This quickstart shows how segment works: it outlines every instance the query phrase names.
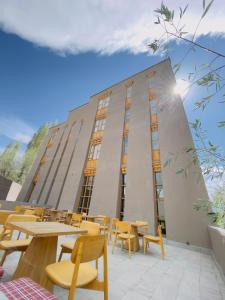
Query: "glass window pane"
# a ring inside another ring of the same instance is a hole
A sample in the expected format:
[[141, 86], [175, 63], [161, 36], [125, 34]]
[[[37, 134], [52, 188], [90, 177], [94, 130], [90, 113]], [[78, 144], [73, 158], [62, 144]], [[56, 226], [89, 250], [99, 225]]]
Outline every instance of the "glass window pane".
[[123, 153], [126, 154], [127, 154], [128, 148], [128, 138], [126, 138], [128, 137], [124, 138], [123, 147]]
[[153, 114], [157, 113], [157, 104], [156, 100], [151, 100], [150, 103], [150, 108], [151, 114]]
[[156, 172], [155, 175], [156, 185], [162, 185], [162, 179], [161, 172]]
[[132, 95], [132, 86], [131, 86], [127, 88], [127, 97], [131, 97]]

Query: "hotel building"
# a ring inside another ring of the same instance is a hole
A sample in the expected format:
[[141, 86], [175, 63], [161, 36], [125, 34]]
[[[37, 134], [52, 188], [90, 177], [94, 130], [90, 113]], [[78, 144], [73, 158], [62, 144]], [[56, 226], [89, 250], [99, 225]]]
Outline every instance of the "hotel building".
[[[191, 159], [190, 154], [183, 150], [187, 147], [194, 147], [191, 134], [181, 98], [172, 92], [175, 81], [169, 58], [116, 84], [90, 97], [89, 102], [71, 111], [66, 122], [51, 128], [40, 149], [36, 160], [22, 188], [17, 200], [63, 209], [70, 209], [77, 212], [85, 212], [92, 215], [102, 214], [114, 217], [118, 217], [122, 220], [141, 220], [149, 222], [152, 233], [160, 222], [168, 239], [189, 244], [208, 247], [207, 219], [200, 213], [194, 210], [193, 206], [197, 199], [207, 197], [207, 191], [198, 164], [190, 164]], [[187, 177], [176, 173], [182, 168], [189, 165]], [[165, 166], [167, 160], [175, 157], [171, 163]]]

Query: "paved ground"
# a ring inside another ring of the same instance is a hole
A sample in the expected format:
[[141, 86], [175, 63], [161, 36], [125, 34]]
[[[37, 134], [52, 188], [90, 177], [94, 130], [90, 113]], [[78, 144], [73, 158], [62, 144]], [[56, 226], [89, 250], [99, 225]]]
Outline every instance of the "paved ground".
[[[161, 260], [159, 249], [156, 245], [150, 246], [151, 251], [145, 255], [142, 252], [136, 253], [129, 259], [127, 253], [118, 247], [115, 251], [114, 255], [111, 254], [111, 245], [109, 245], [108, 265], [109, 273], [109, 300], [203, 300], [225, 300], [225, 285], [211, 255], [171, 245], [165, 245], [166, 255], [165, 260]], [[76, 296], [76, 300], [103, 300], [102, 293], [78, 289]], [[8, 280], [13, 272], [18, 260], [18, 254], [9, 255], [4, 265], [6, 272], [3, 280]], [[67, 299], [68, 295], [67, 291], [61, 288], [55, 287], [54, 292], [60, 300]], [[61, 238], [60, 242], [69, 238]], [[64, 258], [69, 257], [65, 254]]]

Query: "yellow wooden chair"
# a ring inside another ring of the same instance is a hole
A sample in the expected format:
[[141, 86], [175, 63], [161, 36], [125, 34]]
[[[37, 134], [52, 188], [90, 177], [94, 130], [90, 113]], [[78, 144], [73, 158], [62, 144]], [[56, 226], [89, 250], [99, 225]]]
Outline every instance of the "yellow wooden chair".
[[[82, 221], [81, 226], [80, 224], [80, 229], [88, 231], [86, 235], [98, 235], [100, 232], [100, 224], [92, 222], [86, 221]], [[62, 248], [60, 253], [58, 261], [61, 261], [62, 255], [65, 253], [72, 253], [72, 251], [74, 247], [76, 240], [75, 238], [73, 241], [67, 242], [62, 244], [61, 247]]]
[[[104, 291], [104, 300], [108, 300], [108, 279], [107, 256], [107, 243], [105, 235], [97, 235], [91, 236], [88, 235], [77, 238], [75, 245], [72, 252], [71, 259], [52, 264], [46, 267], [46, 272], [48, 277], [54, 284], [58, 285], [63, 288], [69, 289], [69, 293], [68, 300], [73, 300], [76, 292], [76, 288], [81, 288], [100, 291]], [[104, 270], [103, 281], [98, 280], [98, 269], [91, 265], [89, 262], [98, 260], [98, 259], [103, 256], [103, 266]]]
[[24, 215], [35, 215], [35, 210], [27, 209], [24, 211]]
[[[107, 234], [109, 232], [110, 226], [110, 217], [104, 216], [100, 217], [99, 216], [100, 226], [100, 233]], [[95, 219], [98, 220], [98, 218]]]
[[150, 242], [154, 243], [159, 245], [161, 249], [162, 258], [164, 259], [165, 255], [164, 247], [163, 242], [163, 238], [162, 234], [161, 225], [159, 225], [157, 229], [158, 235], [158, 236], [145, 235], [144, 238], [144, 254], [146, 254], [147, 248]]
[[121, 242], [121, 248], [123, 248], [123, 243], [126, 242], [127, 242], [128, 246], [129, 259], [131, 256], [131, 240], [135, 239], [135, 235], [133, 234], [131, 234], [131, 224], [127, 221], [119, 221], [116, 223], [115, 238], [113, 244], [112, 253], [114, 253], [114, 251], [117, 240], [120, 240]]
[[117, 218], [112, 218], [111, 220], [111, 224], [109, 232], [109, 239], [112, 240], [112, 235], [114, 235], [116, 231], [116, 223], [120, 220]]
[[71, 225], [76, 227], [80, 227], [80, 225], [82, 221], [82, 214], [74, 213], [73, 215], [72, 213], [71, 223], [70, 223]]
[[[0, 250], [3, 250], [4, 252], [3, 256], [1, 258], [0, 265], [2, 266], [7, 256], [8, 255], [13, 252], [18, 251], [23, 253], [27, 248], [29, 245], [31, 240], [30, 240], [27, 235], [25, 239], [18, 240], [20, 239], [14, 240], [4, 240], [0, 241]], [[5, 225], [5, 230], [8, 230], [7, 225], [7, 223], [12, 222], [35, 222], [39, 218], [33, 215], [22, 215], [12, 214], [8, 216], [7, 221]], [[11, 231], [11, 237], [13, 232], [14, 231]]]
[[37, 207], [35, 210], [34, 214], [39, 217], [39, 221], [43, 221], [44, 216], [45, 212], [45, 208], [43, 207]]

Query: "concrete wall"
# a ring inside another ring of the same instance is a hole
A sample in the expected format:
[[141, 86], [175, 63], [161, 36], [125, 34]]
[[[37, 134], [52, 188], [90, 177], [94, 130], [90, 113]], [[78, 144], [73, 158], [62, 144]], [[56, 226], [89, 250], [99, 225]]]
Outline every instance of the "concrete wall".
[[152, 173], [151, 150], [150, 125], [150, 116], [148, 94], [148, 80], [145, 73], [142, 73], [134, 77], [134, 82], [132, 88], [132, 97], [131, 114], [129, 123], [128, 144], [127, 180], [125, 207], [125, 219], [134, 221], [139, 220], [148, 221], [150, 225], [150, 230], [154, 233], [155, 225], [155, 209], [154, 205], [153, 182]]
[[92, 195], [90, 206], [90, 214], [104, 214], [113, 217], [117, 216], [118, 207], [120, 204], [119, 193], [120, 185], [121, 163], [121, 159], [123, 136], [124, 117], [125, 111], [126, 88], [124, 84], [120, 84], [111, 89], [112, 92], [110, 98], [106, 120], [100, 155]]
[[165, 214], [167, 233], [167, 238], [172, 240], [204, 247], [209, 247], [209, 241], [207, 229], [208, 220], [204, 213], [197, 212], [193, 208], [195, 202], [200, 198], [208, 198], [206, 189], [199, 165], [190, 164], [187, 176], [175, 174], [179, 169], [184, 168], [192, 161], [190, 155], [183, 150], [188, 147], [193, 147], [193, 143], [191, 134], [181, 99], [172, 93], [172, 88], [175, 82], [169, 60], [161, 64], [159, 64], [156, 70], [155, 81], [159, 110], [159, 132], [161, 160], [162, 167], [169, 157], [173, 157], [169, 154], [172, 153], [178, 158], [171, 163], [170, 167], [166, 167], [162, 168], [162, 173], [165, 201], [164, 205], [165, 209]]
[[214, 253], [215, 257], [216, 260], [222, 271], [224, 276], [225, 276], [225, 229], [220, 228], [212, 226], [210, 226], [208, 227], [211, 243], [212, 249]]
[[71, 114], [69, 119], [75, 119], [79, 120], [79, 131], [76, 142], [67, 171], [66, 176], [64, 179], [64, 183], [59, 202], [58, 209], [72, 209], [76, 210], [80, 199], [80, 186], [83, 180], [83, 171], [86, 164], [86, 158], [87, 156], [89, 143], [94, 124], [97, 107], [98, 104], [97, 101], [90, 101], [87, 105], [82, 107], [82, 111], [78, 111], [76, 110]]

